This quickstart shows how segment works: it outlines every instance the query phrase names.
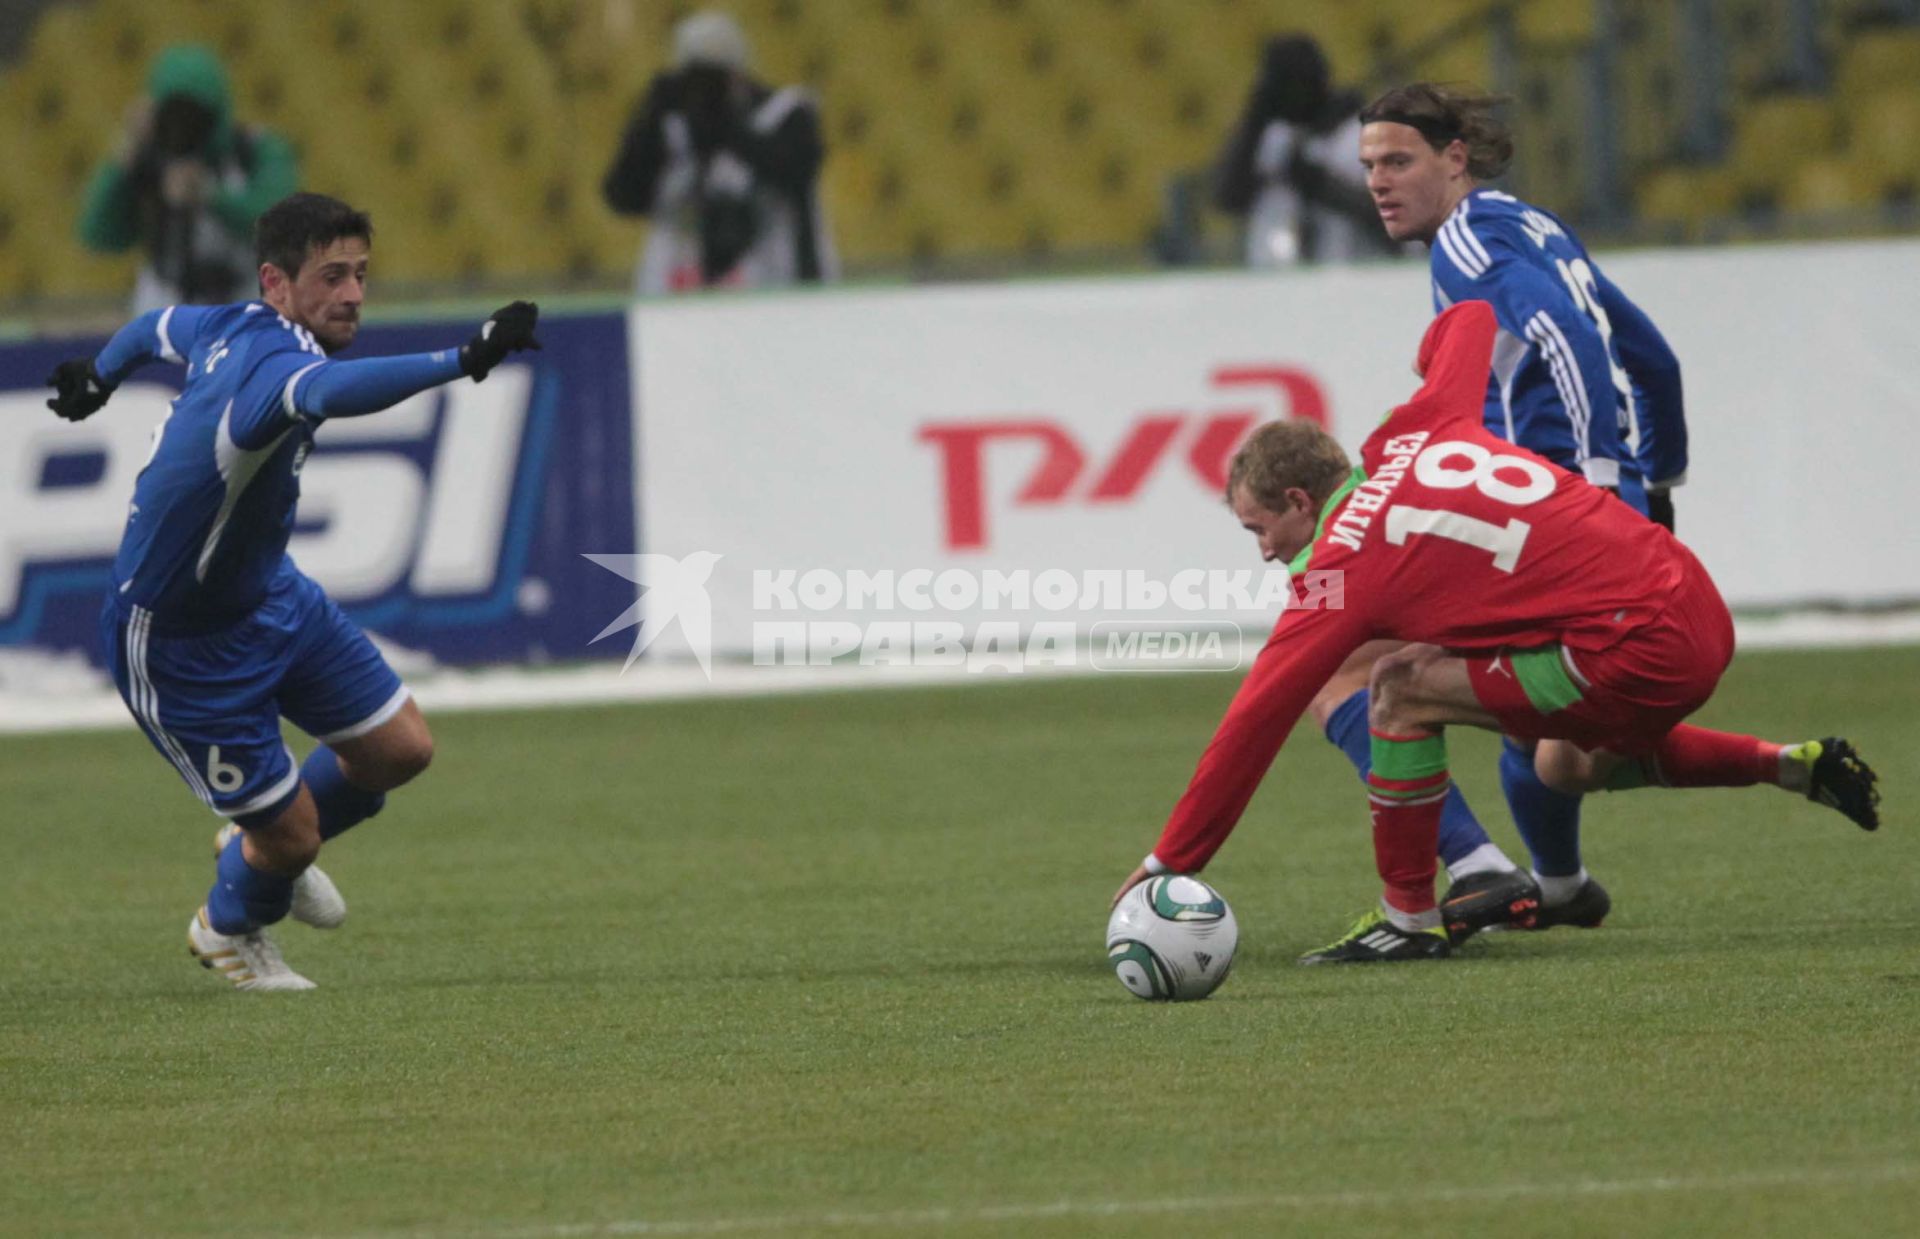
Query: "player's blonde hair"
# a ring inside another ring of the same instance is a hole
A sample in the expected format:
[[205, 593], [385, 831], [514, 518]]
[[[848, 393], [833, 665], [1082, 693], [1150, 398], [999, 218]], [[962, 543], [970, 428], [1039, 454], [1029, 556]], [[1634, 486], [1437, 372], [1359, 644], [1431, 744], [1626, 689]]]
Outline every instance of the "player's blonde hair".
[[1271, 512], [1280, 512], [1286, 509], [1286, 491], [1295, 487], [1307, 491], [1317, 504], [1323, 503], [1349, 478], [1353, 466], [1337, 441], [1314, 423], [1296, 419], [1269, 422], [1256, 429], [1234, 456], [1229, 467], [1224, 497], [1231, 507], [1236, 493], [1242, 493]]
[[1388, 90], [1360, 112], [1361, 123], [1388, 122], [1406, 124], [1418, 130], [1432, 149], [1443, 152], [1455, 139], [1464, 142], [1468, 157], [1467, 173], [1478, 182], [1500, 177], [1510, 165], [1515, 147], [1508, 127], [1494, 115], [1494, 108], [1507, 101], [1501, 96], [1480, 94], [1447, 85], [1419, 82]]

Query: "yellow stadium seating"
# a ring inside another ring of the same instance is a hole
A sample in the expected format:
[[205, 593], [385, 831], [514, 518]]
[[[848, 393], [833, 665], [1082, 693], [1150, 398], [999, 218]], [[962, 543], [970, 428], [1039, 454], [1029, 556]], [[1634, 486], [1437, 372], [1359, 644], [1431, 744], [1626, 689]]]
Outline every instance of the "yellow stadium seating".
[[1518, 37], [1531, 42], [1567, 43], [1591, 38], [1595, 32], [1595, 6], [1585, 0], [1537, 0], [1533, 3], [1521, 6], [1516, 15]]
[[1651, 174], [1640, 184], [1635, 205], [1642, 216], [1657, 223], [1674, 224], [1693, 230], [1714, 217], [1729, 214], [1736, 205], [1739, 191], [1736, 181], [1728, 170], [1716, 167], [1696, 168], [1670, 167]]
[[[624, 285], [646, 225], [612, 215], [598, 190], [631, 108], [669, 55], [673, 25], [703, 0], [260, 0], [72, 0], [41, 11], [17, 61], [0, 72], [0, 300], [108, 292], [125, 285], [132, 262], [85, 255], [71, 225], [87, 177], [116, 142], [154, 54], [172, 41], [202, 40], [228, 60], [240, 116], [280, 129], [300, 148], [305, 186], [342, 195], [375, 211], [382, 281], [428, 288], [504, 279]], [[1378, 88], [1377, 74], [1489, 84], [1488, 0], [713, 0], [741, 20], [763, 81], [809, 84], [820, 96], [830, 152], [821, 187], [840, 251], [854, 269], [980, 254], [1138, 255], [1171, 177], [1208, 168], [1246, 100], [1267, 36], [1304, 30], [1322, 41], [1339, 83]], [[1618, 130], [1626, 172], [1648, 217], [1693, 230], [1746, 199], [1776, 197], [1795, 212], [1906, 190], [1920, 179], [1920, 29], [1853, 29], [1874, 0], [1836, 0], [1820, 28], [1834, 43], [1832, 93], [1741, 101], [1725, 166], [1660, 170], [1678, 147], [1686, 74], [1675, 6], [1660, 0], [1619, 0]], [[1512, 11], [1523, 58], [1521, 119], [1515, 187], [1561, 205], [1578, 201], [1585, 129], [1573, 66], [1597, 27], [1592, 0], [1531, 0]], [[1758, 90], [1780, 66], [1785, 0], [1712, 0], [1711, 11], [1728, 33], [1736, 83]]]
[[1800, 214], [1819, 215], [1871, 207], [1879, 200], [1873, 179], [1851, 160], [1843, 157], [1828, 157], [1804, 163], [1795, 168], [1783, 191], [1781, 204], [1786, 210]]
[[1911, 194], [1920, 182], [1920, 87], [1911, 84], [1861, 99], [1851, 121], [1852, 132], [1849, 147], [1859, 165], [1875, 186], [1883, 190], [1899, 188]]
[[1920, 92], [1920, 30], [1896, 30], [1865, 33], [1851, 43], [1841, 57], [1836, 82], [1839, 95], [1850, 102], [1858, 102], [1881, 93], [1902, 90], [1910, 94]]
[[1740, 112], [1729, 162], [1736, 184], [1744, 194], [1760, 193], [1778, 186], [1783, 169], [1806, 160], [1824, 157], [1834, 150], [1839, 120], [1835, 106], [1823, 96], [1792, 95], [1759, 99]]

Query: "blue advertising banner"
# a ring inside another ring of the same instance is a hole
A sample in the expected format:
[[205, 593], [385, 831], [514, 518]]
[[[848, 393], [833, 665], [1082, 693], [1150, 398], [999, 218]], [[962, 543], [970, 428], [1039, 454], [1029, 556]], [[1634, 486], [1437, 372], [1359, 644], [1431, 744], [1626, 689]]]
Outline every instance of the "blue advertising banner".
[[[302, 499], [290, 554], [360, 623], [387, 641], [454, 664], [625, 656], [624, 641], [587, 644], [606, 622], [632, 604], [635, 586], [584, 558], [583, 554], [635, 552], [632, 398], [624, 314], [543, 318], [542, 349], [496, 369], [483, 385], [465, 381], [420, 394], [380, 414], [325, 424], [301, 475]], [[0, 346], [0, 645], [83, 651], [98, 664], [97, 617], [136, 474], [184, 374], [178, 366], [154, 363], [129, 378], [106, 409], [80, 425], [61, 422], [44, 407], [46, 376], [60, 360], [97, 352], [103, 339], [67, 339]], [[430, 350], [459, 344], [474, 327], [450, 324], [366, 327], [345, 358]]]

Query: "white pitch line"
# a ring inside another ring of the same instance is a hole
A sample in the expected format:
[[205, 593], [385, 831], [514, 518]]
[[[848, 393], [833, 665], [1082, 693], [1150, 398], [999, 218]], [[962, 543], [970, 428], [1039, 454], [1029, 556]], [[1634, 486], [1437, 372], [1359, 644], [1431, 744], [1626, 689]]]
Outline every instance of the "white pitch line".
[[751, 1232], [774, 1233], [827, 1229], [928, 1230], [976, 1223], [1210, 1212], [1308, 1213], [1331, 1210], [1383, 1208], [1550, 1197], [1607, 1197], [1870, 1184], [1920, 1179], [1920, 1164], [1906, 1163], [1872, 1167], [1774, 1171], [1712, 1176], [1664, 1176], [1613, 1180], [1585, 1179], [1555, 1182], [1374, 1191], [1206, 1196], [1106, 1202], [1066, 1201], [870, 1212], [833, 1212], [683, 1220], [623, 1220], [607, 1222], [506, 1227], [355, 1232], [353, 1239], [438, 1239], [460, 1235], [475, 1239], [590, 1239], [626, 1236], [704, 1236]]

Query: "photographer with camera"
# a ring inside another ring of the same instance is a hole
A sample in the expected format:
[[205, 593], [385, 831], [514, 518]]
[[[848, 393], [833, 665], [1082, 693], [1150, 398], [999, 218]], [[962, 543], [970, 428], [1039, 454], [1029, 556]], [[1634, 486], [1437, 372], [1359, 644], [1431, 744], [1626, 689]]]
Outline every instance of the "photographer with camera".
[[1359, 94], [1333, 90], [1328, 62], [1317, 42], [1307, 35], [1288, 35], [1271, 38], [1264, 48], [1259, 78], [1214, 171], [1213, 198], [1216, 208], [1245, 220], [1246, 264], [1259, 269], [1314, 262], [1347, 261], [1399, 252], [1382, 233], [1359, 161]]
[[769, 287], [834, 278], [837, 265], [819, 203], [817, 182], [825, 151], [817, 107], [809, 93], [795, 86], [773, 91], [748, 75], [749, 49], [743, 32], [729, 16], [709, 9], [686, 18], [675, 28], [673, 68], [656, 75], [629, 123], [619, 151], [603, 182], [603, 196], [616, 213], [648, 216], [653, 220], [636, 279], [638, 293], [648, 295], [718, 286]]
[[298, 178], [293, 148], [276, 133], [234, 121], [226, 72], [211, 50], [196, 45], [177, 45], [162, 51], [150, 70], [148, 95], [131, 108], [121, 148], [95, 172], [76, 228], [82, 243], [94, 251], [118, 254], [138, 245], [146, 255], [133, 296], [133, 314], [170, 304], [216, 304], [237, 301], [253, 290], [252, 231], [255, 220], [266, 208], [294, 191]]

